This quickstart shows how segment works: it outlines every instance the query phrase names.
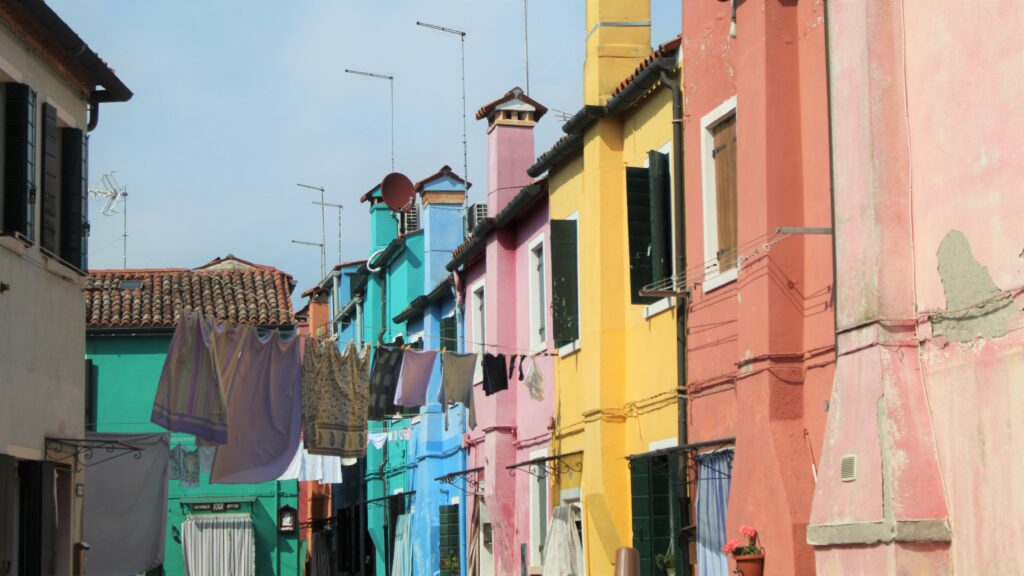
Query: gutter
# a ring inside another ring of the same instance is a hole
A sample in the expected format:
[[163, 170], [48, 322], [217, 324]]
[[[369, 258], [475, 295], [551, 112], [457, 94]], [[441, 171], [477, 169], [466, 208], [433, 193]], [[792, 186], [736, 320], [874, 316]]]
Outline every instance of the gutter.
[[560, 140], [547, 152], [538, 157], [535, 163], [527, 169], [527, 174], [532, 177], [536, 178], [547, 172], [553, 167], [582, 149], [583, 145], [583, 132], [572, 134]]
[[488, 235], [496, 226], [496, 220], [493, 218], [486, 218], [472, 231], [470, 240], [461, 246], [462, 250], [459, 254], [453, 257], [452, 260], [445, 265], [445, 269], [450, 272], [455, 270], [465, 263], [472, 259], [485, 245]]
[[[606, 104], [610, 115], [617, 115], [627, 110], [640, 101], [653, 86], [660, 80], [664, 80], [663, 73], [673, 71], [676, 67], [676, 59], [672, 57], [659, 57], [637, 74], [635, 78], [630, 82], [619, 92], [610, 98]], [[678, 87], [667, 86], [672, 89], [674, 95]]]
[[562, 130], [567, 134], [582, 134], [591, 125], [597, 120], [611, 115], [609, 107], [598, 105], [585, 105], [576, 113], [562, 126]]

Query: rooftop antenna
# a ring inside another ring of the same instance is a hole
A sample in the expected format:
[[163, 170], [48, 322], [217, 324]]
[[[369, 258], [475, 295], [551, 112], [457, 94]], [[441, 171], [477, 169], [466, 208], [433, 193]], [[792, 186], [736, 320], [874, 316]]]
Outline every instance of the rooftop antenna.
[[337, 209], [338, 213], [337, 227], [338, 241], [337, 263], [341, 263], [342, 259], [341, 255], [342, 249], [342, 235], [341, 231], [342, 227], [342, 213], [343, 205], [334, 203], [313, 201], [313, 204], [321, 205], [321, 207], [332, 207]]
[[[127, 196], [126, 188], [120, 185], [114, 175], [116, 171], [111, 171], [100, 176], [104, 189], [88, 189], [89, 195], [94, 198], [105, 198], [106, 202], [102, 210], [103, 216], [110, 216], [122, 213], [122, 267], [127, 270], [127, 259], [126, 255], [127, 247]], [[124, 205], [119, 213], [116, 208], [119, 201]]]
[[386, 80], [389, 82], [390, 98], [390, 112], [391, 116], [390, 120], [391, 138], [391, 169], [393, 173], [395, 169], [395, 158], [394, 119], [394, 76], [390, 75], [371, 72], [361, 71], [346, 68], [345, 72], [350, 74], [359, 75], [376, 79]]
[[568, 112], [552, 108], [548, 108], [549, 112], [553, 113], [560, 118], [563, 122], [567, 122], [573, 115]]
[[524, 49], [525, 71], [525, 83], [526, 93], [528, 96], [530, 92], [529, 79], [529, 53], [528, 30], [528, 0], [523, 0], [524, 14]]
[[[321, 270], [320, 281], [326, 276], [326, 262], [325, 239], [325, 223], [324, 196], [325, 188], [299, 183], [296, 186], [320, 192], [321, 220], [321, 241], [318, 245], [320, 246], [321, 256], [320, 266]], [[292, 242], [308, 244], [308, 243], [294, 241]]]

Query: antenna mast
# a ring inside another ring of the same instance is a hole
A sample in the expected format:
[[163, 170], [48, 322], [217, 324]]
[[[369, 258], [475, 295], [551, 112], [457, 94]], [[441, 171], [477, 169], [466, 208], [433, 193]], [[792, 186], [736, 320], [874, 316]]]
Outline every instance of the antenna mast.
[[121, 211], [122, 217], [122, 262], [123, 268], [127, 269], [127, 196], [126, 187], [121, 186], [114, 175], [116, 171], [112, 171], [102, 175], [101, 180], [105, 189], [89, 189], [88, 192], [91, 197], [98, 198], [105, 198], [106, 202], [102, 210], [103, 216], [111, 216], [119, 213], [116, 208], [119, 201], [123, 201], [123, 207]]
[[313, 204], [321, 205], [321, 207], [332, 207], [337, 209], [338, 213], [337, 227], [338, 241], [337, 263], [341, 263], [342, 259], [341, 255], [342, 251], [342, 235], [341, 231], [342, 225], [342, 211], [343, 207], [341, 204], [313, 201]]

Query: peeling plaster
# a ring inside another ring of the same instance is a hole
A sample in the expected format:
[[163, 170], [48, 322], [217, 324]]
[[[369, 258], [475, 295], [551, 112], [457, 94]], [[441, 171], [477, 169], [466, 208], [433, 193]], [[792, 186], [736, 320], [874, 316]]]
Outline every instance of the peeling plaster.
[[978, 338], [998, 338], [1007, 335], [1009, 322], [1020, 314], [1012, 299], [995, 285], [987, 268], [974, 258], [970, 244], [965, 236], [957, 230], [952, 230], [943, 239], [937, 251], [938, 269], [946, 296], [946, 311], [932, 316], [932, 327], [935, 334], [941, 334], [951, 341], [968, 342]]

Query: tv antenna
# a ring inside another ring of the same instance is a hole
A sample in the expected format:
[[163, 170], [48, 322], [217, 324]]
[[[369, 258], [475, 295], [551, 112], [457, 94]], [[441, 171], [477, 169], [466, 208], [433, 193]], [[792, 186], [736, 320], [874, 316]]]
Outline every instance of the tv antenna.
[[[120, 213], [122, 217], [122, 260], [123, 268], [127, 270], [127, 201], [128, 195], [125, 187], [120, 185], [115, 176], [116, 170], [101, 175], [101, 179], [104, 189], [88, 189], [90, 197], [107, 199], [101, 212], [105, 216], [112, 216]], [[120, 201], [122, 205], [120, 212], [116, 209]]]
[[341, 264], [342, 242], [342, 211], [343, 207], [341, 204], [326, 202], [313, 201], [313, 205], [321, 205], [322, 208], [327, 207], [337, 208], [338, 215], [337, 226], [338, 242], [338, 257], [337, 263]]
[[[325, 203], [324, 198], [325, 188], [321, 186], [314, 186], [301, 183], [296, 183], [298, 187], [320, 192], [320, 196], [321, 216], [321, 242], [313, 245], [320, 245], [320, 254], [321, 258], [320, 265], [321, 272], [320, 281], [326, 276], [326, 254], [325, 247], [326, 243], [325, 236]], [[300, 243], [309, 244], [311, 243], [297, 242]]]

